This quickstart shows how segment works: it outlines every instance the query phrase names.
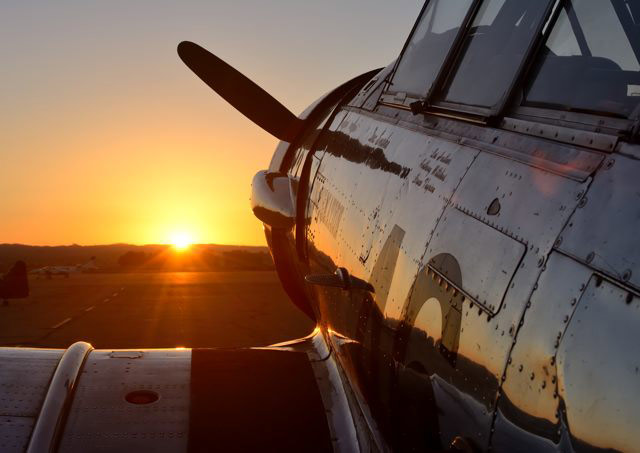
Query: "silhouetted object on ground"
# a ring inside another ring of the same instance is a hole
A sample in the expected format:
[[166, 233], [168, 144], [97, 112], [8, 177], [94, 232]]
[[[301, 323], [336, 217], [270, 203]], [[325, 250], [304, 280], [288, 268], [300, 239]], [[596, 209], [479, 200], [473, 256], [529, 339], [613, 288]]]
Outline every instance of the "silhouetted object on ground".
[[[120, 244], [85, 246], [76, 245], [66, 246], [33, 246], [17, 244], [0, 244], [0, 276], [9, 270], [18, 259], [28, 263], [27, 270], [37, 276], [46, 278], [46, 273], [32, 272], [45, 267], [54, 267], [73, 266], [79, 263], [85, 263], [88, 257], [95, 257], [96, 267], [88, 266], [81, 271], [103, 273], [129, 271], [194, 271], [225, 270], [220, 261], [223, 257], [223, 253], [231, 251], [241, 251], [250, 252], [262, 263], [265, 259], [271, 264], [271, 259], [266, 247], [207, 244], [193, 245], [190, 249], [177, 253], [172, 246], [164, 244], [139, 245]], [[129, 251], [139, 253], [137, 259], [130, 256], [123, 258]], [[146, 255], [146, 259], [142, 260], [141, 252]], [[137, 266], [141, 261], [145, 261], [143, 265]], [[132, 260], [137, 265], [130, 265]], [[123, 259], [125, 264], [119, 261]], [[267, 268], [272, 269], [270, 264]]]
[[138, 250], [130, 250], [121, 255], [118, 259], [118, 265], [121, 270], [130, 271], [242, 271], [273, 270], [274, 266], [270, 254], [264, 251], [233, 250], [220, 252], [213, 252], [208, 250], [200, 251], [188, 251], [180, 253], [172, 253], [170, 248], [155, 252], [145, 252]]
[[150, 256], [146, 253], [142, 251], [128, 251], [118, 258], [118, 265], [124, 268], [129, 268], [138, 267], [143, 265], [149, 260]]
[[223, 268], [226, 270], [270, 270], [274, 269], [273, 261], [268, 253], [264, 252], [252, 252], [240, 250], [235, 250], [233, 251], [223, 252], [220, 260]]
[[0, 297], [3, 305], [8, 305], [8, 299], [26, 298], [29, 294], [29, 289], [26, 270], [26, 265], [24, 261], [18, 260], [14, 265], [2, 278], [0, 281]]

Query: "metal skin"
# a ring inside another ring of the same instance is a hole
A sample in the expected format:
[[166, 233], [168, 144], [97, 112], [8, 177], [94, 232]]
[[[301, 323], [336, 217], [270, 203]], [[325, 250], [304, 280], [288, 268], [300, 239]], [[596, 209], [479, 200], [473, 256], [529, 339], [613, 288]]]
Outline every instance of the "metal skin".
[[[420, 114], [370, 101], [381, 97], [382, 84], [370, 83], [355, 97], [346, 99], [333, 113], [321, 133], [288, 147], [289, 162], [270, 170], [287, 172], [298, 188], [296, 234], [287, 234], [285, 243], [271, 249], [277, 263], [283, 251], [298, 258], [286, 280], [307, 276], [306, 282], [297, 281], [348, 384], [354, 419], [365, 421], [358, 433], [359, 443], [382, 450], [415, 451], [446, 449], [458, 438], [479, 451], [633, 451], [640, 445], [640, 436], [634, 426], [640, 415], [640, 356], [635, 349], [640, 323], [638, 292], [640, 253], [636, 232], [640, 226], [637, 176], [640, 148], [616, 134], [571, 129], [550, 114], [546, 124], [531, 121], [529, 109], [516, 109], [493, 126], [472, 124], [462, 118]], [[373, 291], [337, 285], [335, 274], [341, 270], [373, 286]], [[270, 245], [277, 232], [265, 225]]]
[[[629, 421], [639, 417], [638, 353], [624, 354], [623, 337], [632, 345], [637, 329], [637, 297], [630, 285], [638, 262], [637, 241], [627, 220], [637, 219], [637, 188], [632, 178], [636, 161], [618, 167], [629, 176], [615, 179], [616, 195], [611, 202], [613, 177], [597, 172], [590, 188], [591, 177], [579, 180], [566, 175], [557, 175], [498, 154], [398, 126], [395, 120], [383, 114], [375, 116], [351, 109], [338, 116], [312, 158], [321, 161], [310, 181], [311, 189], [306, 211], [310, 273], [332, 273], [339, 266], [374, 285], [375, 294], [316, 287], [313, 300], [321, 326], [351, 382], [361, 410], [372, 423], [372, 435], [379, 431], [390, 449], [447, 447], [457, 435], [467, 438], [480, 450], [495, 449], [500, 451], [609, 449], [632, 450], [640, 439]], [[620, 295], [601, 311], [599, 320], [589, 318], [601, 341], [592, 353], [584, 346], [589, 330], [575, 326], [586, 339], [561, 342], [575, 306], [589, 284], [603, 272]], [[361, 148], [371, 153], [381, 149], [380, 162], [358, 161]], [[605, 332], [618, 329], [617, 316], [626, 317], [624, 330], [613, 339]], [[599, 246], [594, 258], [577, 250]], [[616, 426], [613, 432], [602, 429], [593, 420]], [[594, 206], [588, 214], [586, 199], [591, 199]], [[564, 359], [557, 364], [559, 349], [565, 352]], [[583, 368], [567, 374], [566, 366]], [[492, 130], [499, 138], [506, 133]], [[616, 422], [621, 410], [626, 415]]]

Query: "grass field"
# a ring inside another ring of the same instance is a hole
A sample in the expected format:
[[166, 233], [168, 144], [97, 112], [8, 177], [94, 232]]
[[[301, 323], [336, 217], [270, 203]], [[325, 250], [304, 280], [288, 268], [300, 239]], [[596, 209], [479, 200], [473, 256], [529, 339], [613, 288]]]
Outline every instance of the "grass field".
[[21, 300], [12, 300], [9, 306], [0, 306], [0, 344], [8, 346], [30, 346], [64, 348], [79, 340], [87, 341], [97, 348], [219, 347], [242, 346], [261, 346], [304, 336], [313, 330], [313, 323], [290, 302], [282, 289], [275, 273], [267, 271], [243, 272], [196, 272], [105, 274], [74, 274], [67, 278], [42, 279], [30, 277], [31, 297]]

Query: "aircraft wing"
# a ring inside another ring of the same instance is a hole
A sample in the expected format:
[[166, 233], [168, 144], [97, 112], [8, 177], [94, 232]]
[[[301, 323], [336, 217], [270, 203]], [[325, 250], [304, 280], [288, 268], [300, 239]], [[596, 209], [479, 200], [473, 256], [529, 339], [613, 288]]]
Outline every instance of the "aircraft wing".
[[76, 343], [66, 350], [13, 348], [0, 348], [0, 451], [113, 452], [118, 451], [172, 452], [247, 451], [263, 450], [284, 451], [356, 451], [358, 447], [354, 426], [340, 376], [321, 335], [316, 334], [307, 338], [266, 348], [215, 349], [94, 350], [86, 343]]

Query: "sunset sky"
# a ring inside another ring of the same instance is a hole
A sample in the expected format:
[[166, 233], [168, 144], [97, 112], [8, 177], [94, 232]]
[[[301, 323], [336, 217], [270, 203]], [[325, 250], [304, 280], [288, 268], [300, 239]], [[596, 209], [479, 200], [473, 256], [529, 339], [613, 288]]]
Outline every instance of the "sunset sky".
[[165, 243], [181, 233], [197, 243], [265, 244], [260, 224], [252, 215], [248, 204], [251, 177], [267, 166], [277, 141], [248, 121], [209, 89], [186, 68], [175, 53], [180, 40], [195, 41], [224, 59], [254, 80], [297, 114], [327, 90], [358, 74], [388, 64], [400, 50], [423, 3], [415, 0], [292, 0], [130, 1], [45, 1], [5, 0], [0, 5], [0, 206], [0, 242], [43, 245], [129, 243]]

